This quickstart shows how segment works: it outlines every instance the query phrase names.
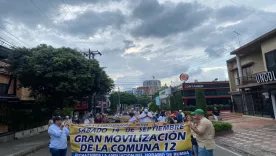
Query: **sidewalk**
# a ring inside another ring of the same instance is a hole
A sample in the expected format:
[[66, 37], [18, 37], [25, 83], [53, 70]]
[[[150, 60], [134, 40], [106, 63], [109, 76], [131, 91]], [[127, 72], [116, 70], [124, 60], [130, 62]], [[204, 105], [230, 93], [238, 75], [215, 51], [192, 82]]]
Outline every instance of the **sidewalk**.
[[241, 117], [243, 118], [233, 120], [231, 121], [225, 121], [232, 123], [234, 132], [235, 133], [220, 137], [216, 137], [216, 143], [217, 143], [225, 147], [233, 148], [233, 149], [247, 153], [251, 155], [257, 156], [261, 155], [266, 156], [275, 156], [276, 154], [276, 136], [274, 136], [276, 129], [275, 121], [274, 120], [270, 120], [258, 118], [250, 117]]
[[6, 156], [22, 156], [40, 149], [46, 147], [49, 143], [49, 139], [48, 134], [46, 131], [35, 136], [30, 137], [18, 140], [14, 140], [9, 142], [4, 143], [0, 143], [0, 150], [1, 155]]

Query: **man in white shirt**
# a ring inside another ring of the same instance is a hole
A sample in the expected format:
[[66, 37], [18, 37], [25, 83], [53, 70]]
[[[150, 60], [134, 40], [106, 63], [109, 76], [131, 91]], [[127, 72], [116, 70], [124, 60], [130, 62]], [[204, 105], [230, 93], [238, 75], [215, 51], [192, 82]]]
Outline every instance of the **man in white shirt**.
[[140, 122], [153, 122], [153, 117], [152, 113], [148, 112], [148, 109], [144, 109], [143, 113], [140, 115], [139, 115], [138, 119], [139, 117]]

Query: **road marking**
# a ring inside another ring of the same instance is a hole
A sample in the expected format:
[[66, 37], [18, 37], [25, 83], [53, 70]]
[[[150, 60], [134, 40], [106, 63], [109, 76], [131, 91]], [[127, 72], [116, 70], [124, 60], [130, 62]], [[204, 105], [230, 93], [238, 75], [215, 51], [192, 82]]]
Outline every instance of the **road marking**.
[[220, 148], [233, 154], [237, 156], [243, 156], [239, 154], [230, 150], [216, 144], [216, 146]]

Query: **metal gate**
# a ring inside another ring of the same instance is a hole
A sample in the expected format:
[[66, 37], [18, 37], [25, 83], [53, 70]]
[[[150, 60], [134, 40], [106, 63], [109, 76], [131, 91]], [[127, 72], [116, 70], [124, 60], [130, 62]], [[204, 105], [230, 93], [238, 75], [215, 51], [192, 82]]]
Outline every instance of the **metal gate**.
[[247, 113], [250, 115], [266, 117], [272, 117], [272, 114], [273, 112], [271, 100], [269, 96], [267, 97], [266, 98], [263, 94], [264, 91], [260, 89], [256, 89], [254, 90], [253, 90], [246, 92], [246, 99]]

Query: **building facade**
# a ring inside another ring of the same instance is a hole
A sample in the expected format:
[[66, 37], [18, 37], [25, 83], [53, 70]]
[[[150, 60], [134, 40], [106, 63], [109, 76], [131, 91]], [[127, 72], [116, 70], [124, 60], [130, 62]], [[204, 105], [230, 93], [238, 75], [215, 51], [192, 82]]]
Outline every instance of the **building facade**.
[[168, 88], [165, 88], [160, 91], [159, 90], [159, 95], [160, 103], [165, 104], [170, 104], [170, 100], [169, 99], [171, 95], [171, 87], [166, 87]]
[[181, 91], [181, 92], [183, 99], [184, 104], [188, 106], [196, 106], [196, 101], [195, 90], [198, 89], [202, 89], [204, 92], [206, 100], [207, 105], [224, 105], [229, 104], [231, 100], [231, 96], [229, 94], [230, 89], [228, 81], [216, 81], [214, 82], [201, 82], [187, 83], [183, 83], [182, 86], [182, 90], [179, 90], [179, 86], [177, 89], [176, 87], [176, 91]]
[[147, 80], [143, 82], [143, 86], [146, 87], [150, 88], [149, 89], [149, 94], [147, 95], [154, 95], [161, 87], [161, 81], [159, 80]]
[[235, 57], [231, 59], [227, 60], [227, 66], [230, 85], [230, 92], [235, 109], [235, 111], [250, 115], [258, 116], [269, 117], [275, 118], [276, 110], [276, 99], [275, 101], [276, 88], [276, 29], [275, 29], [267, 33], [254, 40], [239, 48], [230, 53], [231, 55], [235, 55]]

